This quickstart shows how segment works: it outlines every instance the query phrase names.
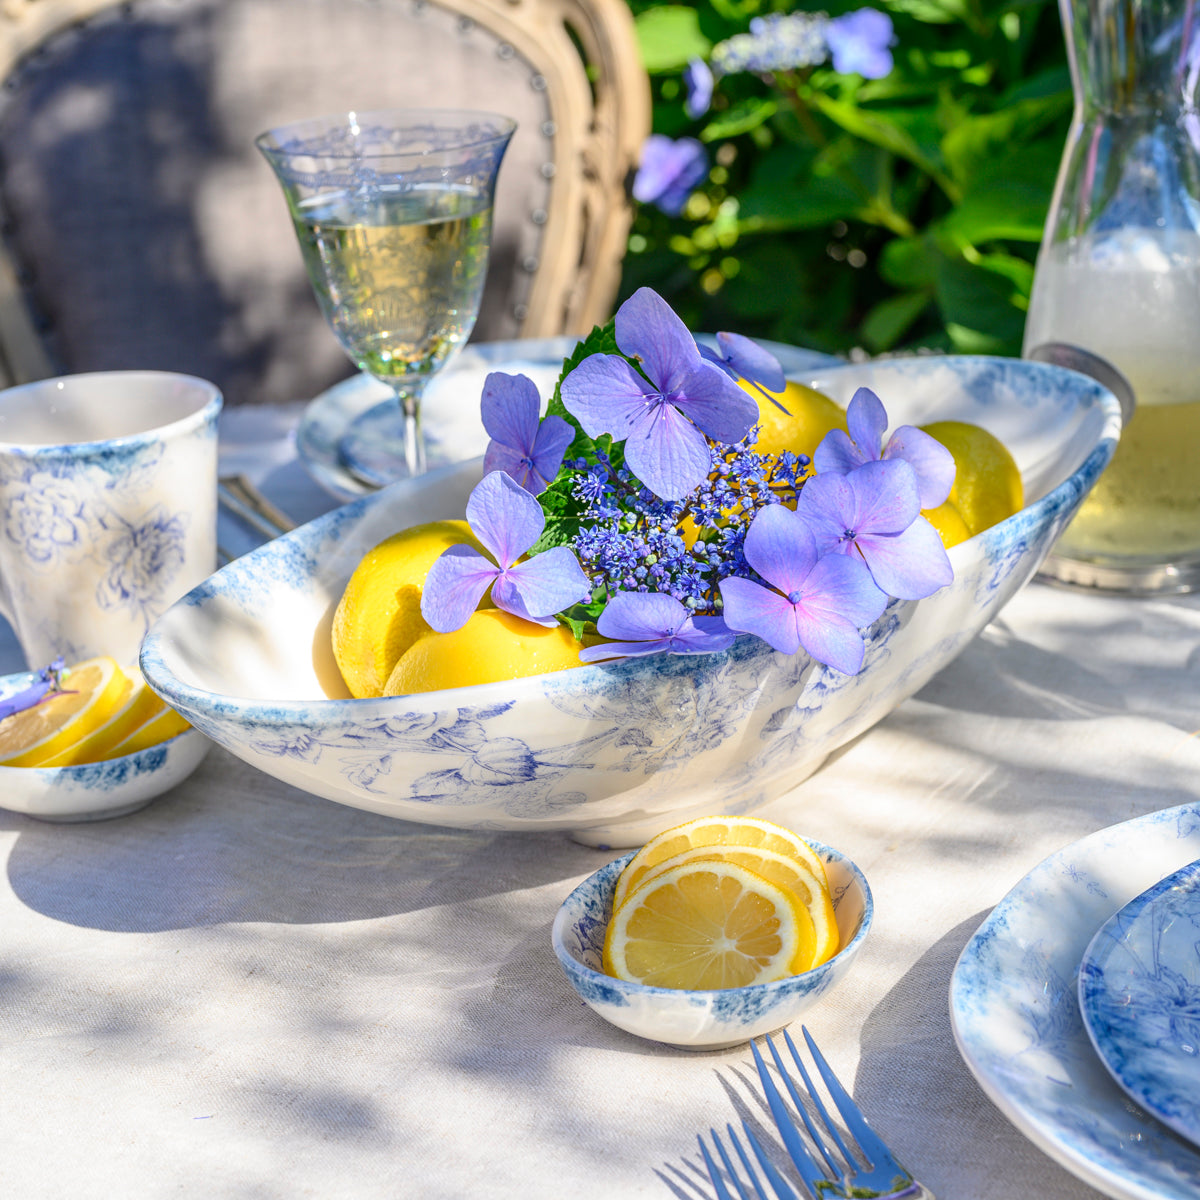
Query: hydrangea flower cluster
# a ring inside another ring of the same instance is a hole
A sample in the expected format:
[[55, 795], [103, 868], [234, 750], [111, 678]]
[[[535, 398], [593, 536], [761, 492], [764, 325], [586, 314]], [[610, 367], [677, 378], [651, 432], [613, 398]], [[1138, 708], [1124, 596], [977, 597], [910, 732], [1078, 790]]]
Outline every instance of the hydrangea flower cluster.
[[467, 521], [491, 558], [465, 545], [452, 547], [432, 566], [424, 586], [421, 611], [434, 630], [446, 632], [463, 626], [483, 597], [521, 618], [598, 634], [580, 653], [584, 662], [661, 652], [695, 654], [726, 650], [738, 633], [754, 634], [789, 656], [800, 651], [847, 674], [861, 670], [865, 649], [862, 631], [882, 614], [890, 597], [919, 600], [949, 583], [954, 575], [939, 536], [920, 511], [944, 503], [954, 480], [950, 453], [922, 431], [903, 425], [885, 442], [887, 417], [879, 397], [861, 388], [847, 408], [847, 429], [828, 434], [810, 460], [792, 453], [756, 452], [758, 406], [738, 381], [782, 393], [784, 376], [773, 356], [743, 337], [719, 335], [716, 349], [700, 347], [662, 297], [644, 287], [624, 304], [609, 327], [596, 330], [568, 360], [546, 416], [539, 419], [537, 393], [529, 379], [495, 373], [487, 379], [480, 409], [492, 439], [484, 463], [486, 474], [467, 502]]
[[[729, 38], [713, 46], [708, 59], [693, 58], [682, 73], [685, 93], [684, 109], [690, 119], [697, 120], [709, 111], [720, 77], [748, 72], [777, 79], [830, 62], [836, 72], [880, 80], [893, 69], [894, 28], [890, 17], [876, 9], [864, 8], [833, 18], [822, 12], [773, 13], [752, 19], [747, 32]], [[634, 199], [653, 204], [672, 217], [681, 214], [690, 196], [708, 175], [709, 163], [704, 143], [693, 137], [672, 138], [656, 133], [645, 140], [633, 186]]]

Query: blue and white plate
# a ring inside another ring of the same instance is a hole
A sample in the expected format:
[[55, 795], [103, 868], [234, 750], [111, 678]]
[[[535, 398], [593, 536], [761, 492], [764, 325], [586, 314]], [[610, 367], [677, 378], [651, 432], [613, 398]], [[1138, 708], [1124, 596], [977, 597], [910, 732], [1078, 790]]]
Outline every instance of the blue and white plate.
[[[421, 409], [430, 469], [483, 455], [488, 441], [479, 419], [479, 402], [485, 375], [496, 370], [527, 375], [536, 383], [544, 403], [551, 397], [564, 360], [579, 342], [571, 336], [469, 344], [428, 386]], [[369, 376], [359, 374], [319, 394], [306, 408], [296, 431], [297, 454], [317, 483], [340, 500], [351, 500], [377, 490], [349, 471], [339, 455], [339, 446], [354, 420], [390, 396], [390, 388]], [[761, 344], [771, 350], [789, 375], [842, 361], [829, 355], [765, 340]], [[701, 340], [712, 341], [711, 337], [700, 334]]]
[[1092, 1045], [1119, 1085], [1137, 1102], [1185, 1138], [1200, 1145], [1200, 862], [1193, 862], [1147, 890], [1109, 919], [1090, 942], [1079, 972], [1079, 1003]]
[[1097, 930], [1126, 904], [1178, 868], [1200, 857], [1200, 803], [1152, 813], [1091, 835], [1044, 860], [998, 904], [965, 948], [953, 973], [950, 991], [951, 1022], [961, 1055], [988, 1096], [1031, 1141], [1086, 1182], [1117, 1200], [1195, 1200], [1200, 1194], [1200, 1152], [1129, 1101], [1094, 1052], [1080, 1012], [1076, 978], [1084, 953]]
[[[102, 820], [128, 814], [141, 809], [191, 775], [213, 744], [196, 729], [188, 729], [172, 739], [132, 754], [101, 762], [54, 768], [0, 766], [0, 808], [48, 821], [68, 823]], [[29, 687], [35, 674], [27, 672], [0, 678], [0, 700]]]

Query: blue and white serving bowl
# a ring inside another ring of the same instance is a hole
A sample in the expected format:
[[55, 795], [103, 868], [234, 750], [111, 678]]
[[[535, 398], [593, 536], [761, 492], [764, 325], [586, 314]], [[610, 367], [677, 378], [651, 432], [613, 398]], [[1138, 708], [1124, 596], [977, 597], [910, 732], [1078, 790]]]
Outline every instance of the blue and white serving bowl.
[[617, 1027], [641, 1037], [689, 1049], [714, 1050], [738, 1045], [792, 1023], [845, 977], [862, 946], [873, 921], [873, 898], [862, 871], [842, 854], [818, 842], [808, 840], [825, 864], [842, 946], [832, 958], [812, 970], [774, 982], [721, 990], [685, 990], [654, 987], [618, 979], [604, 973], [600, 964], [617, 878], [636, 850], [628, 853], [590, 876], [572, 892], [560, 908], [552, 928], [552, 945], [575, 992], [599, 1015]]
[[[126, 815], [144, 807], [191, 775], [211, 748], [211, 742], [192, 728], [165, 742], [107, 761], [52, 768], [0, 766], [0, 808], [47, 821], [68, 823], [101, 820]], [[35, 674], [28, 672], [0, 678], [0, 700], [20, 692], [34, 682]]]
[[141, 666], [150, 686], [209, 737], [271, 775], [342, 804], [417, 822], [453, 827], [568, 832], [588, 845], [638, 845], [665, 828], [706, 812], [749, 812], [801, 783], [835, 750], [875, 724], [955, 657], [1032, 576], [1114, 452], [1121, 425], [1119, 401], [1094, 380], [1057, 367], [1020, 360], [979, 357], [929, 357], [814, 368], [800, 379], [846, 404], [859, 386], [870, 386], [881, 396], [894, 426], [954, 418], [983, 425], [1009, 446], [1022, 473], [1028, 503], [1019, 513], [949, 551], [956, 579], [939, 593], [918, 602], [893, 602], [868, 632], [865, 665], [856, 677], [820, 666], [802, 654], [788, 658], [748, 635], [722, 653], [704, 656], [659, 656], [592, 665], [544, 676], [404, 697], [349, 700], [328, 649], [331, 615], [349, 577], [366, 551], [401, 528], [463, 514], [467, 496], [481, 476], [481, 460], [454, 464], [355, 501], [235, 561], [188, 594], [155, 623], [143, 644]]

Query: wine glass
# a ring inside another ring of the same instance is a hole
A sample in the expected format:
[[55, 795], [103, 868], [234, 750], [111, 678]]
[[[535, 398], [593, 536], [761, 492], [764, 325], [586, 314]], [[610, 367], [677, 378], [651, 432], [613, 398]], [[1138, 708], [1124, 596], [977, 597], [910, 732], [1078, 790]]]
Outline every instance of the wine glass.
[[467, 110], [402, 109], [356, 112], [307, 120], [266, 131], [254, 141], [282, 184], [308, 274], [323, 314], [346, 353], [361, 370], [391, 387], [395, 395], [352, 421], [338, 448], [345, 466], [366, 483], [378, 486], [427, 469], [419, 406], [426, 385], [468, 339], [476, 320], [487, 268], [497, 172], [517, 123], [504, 116]]

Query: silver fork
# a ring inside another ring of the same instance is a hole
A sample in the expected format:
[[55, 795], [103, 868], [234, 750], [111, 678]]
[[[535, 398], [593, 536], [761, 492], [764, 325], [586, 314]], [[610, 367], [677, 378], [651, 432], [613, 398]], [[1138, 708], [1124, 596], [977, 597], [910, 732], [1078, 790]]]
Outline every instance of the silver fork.
[[[782, 1033], [809, 1099], [826, 1131], [824, 1137], [813, 1121], [771, 1037], [765, 1039], [794, 1106], [795, 1115], [790, 1111], [756, 1045], [751, 1047], [763, 1089], [780, 1137], [812, 1200], [857, 1197], [885, 1200], [934, 1200], [933, 1195], [904, 1168], [874, 1131], [835, 1075], [805, 1027], [802, 1032], [817, 1069], [860, 1154], [854, 1155], [841, 1135], [787, 1031]], [[802, 1200], [796, 1191], [780, 1176], [746, 1122], [742, 1122], [746, 1137], [778, 1200]], [[750, 1200], [716, 1132], [710, 1129], [713, 1143], [740, 1200]], [[731, 1126], [726, 1130], [760, 1200], [767, 1200], [750, 1160]], [[733, 1200], [701, 1138], [701, 1152], [719, 1200]], [[805, 1144], [797, 1122], [797, 1115], [821, 1162]]]

